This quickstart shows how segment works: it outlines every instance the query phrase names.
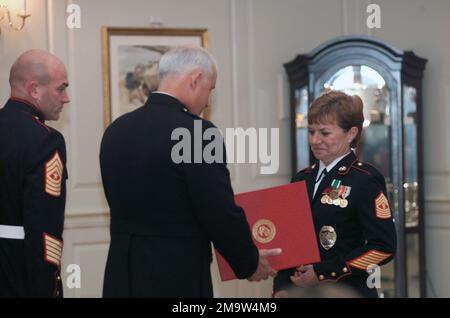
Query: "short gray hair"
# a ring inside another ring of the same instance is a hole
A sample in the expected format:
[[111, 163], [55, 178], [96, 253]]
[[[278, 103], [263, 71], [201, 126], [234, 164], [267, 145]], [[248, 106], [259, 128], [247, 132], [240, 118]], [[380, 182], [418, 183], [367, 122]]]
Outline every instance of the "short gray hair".
[[179, 75], [187, 73], [198, 68], [207, 72], [209, 76], [212, 76], [217, 67], [216, 61], [214, 59], [205, 49], [197, 46], [180, 46], [172, 49], [165, 53], [161, 58], [159, 64], [159, 80], [160, 82], [166, 77], [170, 75]]

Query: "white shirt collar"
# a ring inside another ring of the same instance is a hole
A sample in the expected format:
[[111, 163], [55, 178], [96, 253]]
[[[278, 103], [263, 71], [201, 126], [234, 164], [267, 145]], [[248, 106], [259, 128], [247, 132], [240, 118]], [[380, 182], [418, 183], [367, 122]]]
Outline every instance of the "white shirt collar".
[[164, 94], [172, 97], [176, 99], [177, 99], [174, 95], [161, 91], [153, 91], [152, 93]]
[[350, 151], [345, 154], [337, 158], [333, 161], [327, 166], [321, 161], [319, 162], [319, 166], [317, 176], [321, 176], [320, 175], [322, 171], [322, 170], [326, 168], [327, 169], [327, 173], [331, 171], [337, 164], [340, 161], [349, 154], [350, 154], [351, 151]]

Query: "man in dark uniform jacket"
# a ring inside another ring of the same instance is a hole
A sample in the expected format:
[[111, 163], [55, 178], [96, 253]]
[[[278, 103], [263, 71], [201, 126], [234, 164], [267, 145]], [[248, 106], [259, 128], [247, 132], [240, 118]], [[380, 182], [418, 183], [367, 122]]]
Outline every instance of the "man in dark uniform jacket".
[[[293, 178], [292, 182], [306, 181], [311, 204], [311, 208], [321, 257], [321, 262], [312, 265], [318, 279], [319, 283], [338, 282], [344, 286], [350, 287], [364, 297], [377, 297], [376, 287], [368, 286], [367, 279], [372, 265], [382, 266], [392, 260], [395, 254], [396, 246], [396, 234], [392, 214], [388, 203], [384, 176], [375, 168], [369, 164], [358, 161], [352, 150], [348, 155], [341, 159], [323, 178], [314, 194], [316, 179], [320, 179], [319, 172], [319, 162], [308, 168], [302, 170]], [[291, 278], [295, 274], [295, 269], [279, 271], [274, 283], [274, 291], [287, 290], [296, 290]], [[336, 196], [337, 200], [332, 202], [332, 187], [339, 189]]]
[[153, 92], [144, 106], [119, 118], [106, 131], [101, 144], [100, 161], [105, 194], [111, 209], [111, 241], [105, 275], [103, 295], [107, 297], [213, 297], [210, 268], [212, 259], [211, 242], [229, 262], [238, 278], [249, 278], [256, 281], [267, 278], [273, 271], [267, 261], [267, 256], [279, 254], [279, 250], [258, 250], [253, 243], [249, 227], [242, 209], [235, 204], [228, 170], [224, 162], [206, 163], [203, 158], [197, 163], [184, 162], [176, 163], [171, 153], [178, 141], [173, 139], [174, 132], [181, 128], [189, 132], [192, 139], [192, 162], [194, 162], [195, 138], [194, 126], [201, 124], [201, 134], [214, 125], [198, 116], [208, 104], [210, 92], [214, 88], [217, 74], [214, 61], [206, 51], [197, 47], [180, 47], [171, 50], [163, 56], [160, 62], [160, 84], [157, 92]]
[[10, 75], [11, 97], [0, 111], [0, 297], [62, 297], [62, 287], [60, 275], [61, 256], [63, 247], [62, 238], [66, 190], [65, 186], [66, 172], [66, 150], [64, 138], [59, 132], [45, 124], [45, 120], [57, 120], [64, 104], [70, 102], [65, 89], [68, 85], [66, 71], [62, 62], [48, 52], [33, 50], [21, 55], [12, 67]]

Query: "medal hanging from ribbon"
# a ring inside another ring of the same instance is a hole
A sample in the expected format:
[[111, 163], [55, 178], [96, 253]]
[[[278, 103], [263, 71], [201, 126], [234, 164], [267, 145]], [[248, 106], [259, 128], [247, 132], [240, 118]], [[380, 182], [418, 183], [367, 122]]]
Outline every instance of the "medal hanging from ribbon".
[[323, 195], [321, 199], [321, 203], [326, 204], [338, 206], [344, 208], [348, 206], [348, 201], [346, 198], [350, 194], [351, 188], [347, 186], [341, 185], [341, 180], [334, 179], [331, 184], [331, 188], [327, 188], [323, 193]]

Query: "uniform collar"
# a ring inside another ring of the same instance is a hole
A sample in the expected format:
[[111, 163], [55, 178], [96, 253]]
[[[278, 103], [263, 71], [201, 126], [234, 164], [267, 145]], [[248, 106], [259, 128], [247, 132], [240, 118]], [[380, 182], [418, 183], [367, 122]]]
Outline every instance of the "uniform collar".
[[337, 158], [333, 161], [327, 166], [321, 161], [319, 161], [318, 175], [320, 175], [324, 168], [325, 169], [326, 167], [328, 173], [343, 159], [349, 155], [353, 151], [349, 151], [349, 152]]
[[351, 151], [342, 157], [337, 158], [336, 160], [332, 162], [333, 166], [330, 164], [327, 168], [328, 173], [326, 175], [320, 183], [315, 196], [313, 197], [316, 178], [318, 177], [321, 170], [319, 170], [320, 162], [315, 164], [313, 169], [313, 173], [311, 173], [309, 178], [307, 179], [308, 191], [310, 195], [311, 204], [314, 204], [320, 196], [324, 189], [330, 184], [332, 180], [336, 178], [340, 178], [345, 175], [349, 172], [352, 165], [356, 160], [356, 156], [353, 151]]
[[168, 105], [168, 106], [184, 112], [189, 112], [185, 105], [174, 96], [164, 92], [160, 92], [158, 91], [156, 92], [152, 92], [148, 99], [147, 104], [149, 104]]
[[352, 151], [339, 161], [335, 167], [335, 169], [336, 167], [338, 172], [338, 176], [343, 176], [347, 175], [350, 171], [352, 167], [358, 160], [356, 156], [354, 151], [352, 149]]
[[30, 114], [40, 121], [41, 123], [45, 123], [45, 119], [43, 114], [42, 113], [36, 106], [29, 102], [23, 99], [15, 97], [11, 97], [8, 101], [4, 108], [7, 108], [16, 109]]

